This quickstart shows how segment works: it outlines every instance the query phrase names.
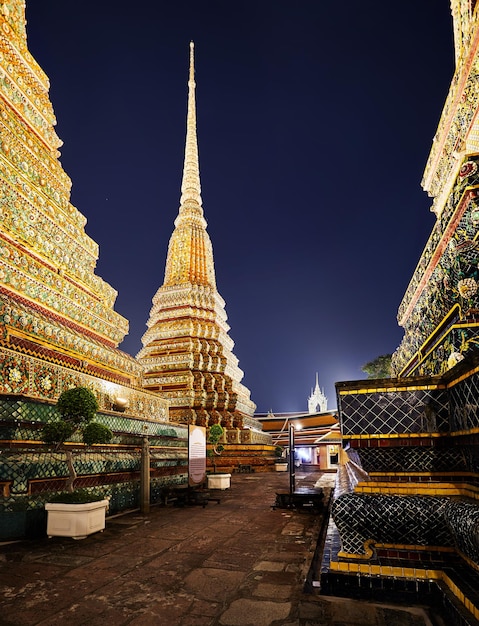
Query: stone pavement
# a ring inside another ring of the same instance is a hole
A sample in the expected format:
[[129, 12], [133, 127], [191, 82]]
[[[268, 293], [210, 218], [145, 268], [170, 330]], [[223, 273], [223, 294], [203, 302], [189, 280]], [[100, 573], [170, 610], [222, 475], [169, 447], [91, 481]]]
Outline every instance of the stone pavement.
[[[157, 506], [147, 517], [134, 512], [108, 519], [106, 530], [79, 541], [66, 538], [56, 538], [0, 544], [0, 626], [53, 626], [66, 623], [70, 625], [151, 626], [431, 626], [427, 612], [420, 608], [396, 607], [322, 596], [309, 585], [317, 542], [321, 526], [321, 516], [310, 511], [272, 509], [276, 491], [289, 490], [289, 476], [285, 473], [233, 474], [231, 489], [221, 493], [221, 503], [209, 502], [207, 506]], [[297, 473], [297, 487], [314, 485], [318, 479], [328, 485], [328, 475]]]

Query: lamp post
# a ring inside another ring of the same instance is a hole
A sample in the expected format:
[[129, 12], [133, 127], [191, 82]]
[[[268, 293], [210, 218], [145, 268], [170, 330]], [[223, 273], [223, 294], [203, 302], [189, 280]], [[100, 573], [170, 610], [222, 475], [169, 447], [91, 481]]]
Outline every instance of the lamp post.
[[145, 433], [142, 437], [141, 462], [140, 475], [140, 510], [142, 514], [150, 514], [150, 447], [146, 425], [143, 429]]
[[290, 497], [292, 496], [295, 490], [295, 455], [294, 430], [294, 426], [291, 422], [289, 425], [289, 449], [290, 453], [289, 455], [289, 459]]

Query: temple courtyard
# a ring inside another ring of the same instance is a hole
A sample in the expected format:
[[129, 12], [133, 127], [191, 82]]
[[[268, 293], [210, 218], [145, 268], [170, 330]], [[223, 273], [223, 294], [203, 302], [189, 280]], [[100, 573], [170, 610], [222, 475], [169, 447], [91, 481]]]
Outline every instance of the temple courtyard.
[[107, 519], [106, 530], [79, 541], [57, 537], [5, 543], [0, 546], [0, 625], [5, 626], [52, 626], [65, 623], [75, 626], [86, 624], [196, 626], [384, 626], [437, 626], [440, 622], [432, 620], [426, 607], [397, 606], [321, 595], [316, 584], [321, 561], [321, 541], [328, 502], [335, 475], [297, 470], [296, 489], [322, 486], [325, 496], [324, 512], [274, 507], [277, 493], [289, 489], [289, 474], [284, 472], [233, 474], [231, 489], [210, 494], [220, 497], [220, 503], [212, 500], [205, 506], [179, 506], [177, 501], [155, 506], [146, 517], [135, 511]]

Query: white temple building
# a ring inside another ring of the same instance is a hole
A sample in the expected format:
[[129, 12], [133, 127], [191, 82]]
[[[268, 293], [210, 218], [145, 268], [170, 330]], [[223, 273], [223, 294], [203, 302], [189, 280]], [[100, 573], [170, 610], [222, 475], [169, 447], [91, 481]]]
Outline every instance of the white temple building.
[[316, 373], [316, 384], [314, 390], [312, 389], [310, 397], [308, 399], [308, 410], [309, 414], [321, 413], [327, 411], [327, 398], [324, 393], [324, 389], [320, 389], [318, 379], [318, 373]]

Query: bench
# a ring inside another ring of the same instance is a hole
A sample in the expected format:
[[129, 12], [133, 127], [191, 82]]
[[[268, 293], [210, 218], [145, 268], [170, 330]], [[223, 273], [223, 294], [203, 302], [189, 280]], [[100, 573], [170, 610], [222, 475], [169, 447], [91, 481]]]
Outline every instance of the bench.
[[303, 510], [310, 510], [314, 512], [318, 512], [322, 509], [324, 496], [322, 489], [308, 490], [305, 489], [300, 491], [290, 492], [276, 492], [276, 501], [272, 508], [295, 508]]

